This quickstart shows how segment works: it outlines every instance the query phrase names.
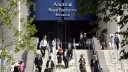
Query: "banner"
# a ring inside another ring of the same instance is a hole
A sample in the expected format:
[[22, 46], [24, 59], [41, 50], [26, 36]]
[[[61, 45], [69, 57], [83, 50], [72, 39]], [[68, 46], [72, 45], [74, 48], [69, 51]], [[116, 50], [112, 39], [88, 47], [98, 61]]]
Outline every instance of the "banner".
[[75, 14], [77, 11], [77, 0], [64, 0], [64, 2], [63, 2], [60, 0], [35, 0], [32, 2], [36, 3], [37, 7], [36, 5], [37, 9], [36, 7], [35, 17], [35, 21], [44, 20], [61, 20], [63, 16], [64, 21], [65, 20], [80, 20], [91, 21], [95, 20], [95, 15], [89, 14], [83, 15], [82, 17], [80, 16], [76, 16]]

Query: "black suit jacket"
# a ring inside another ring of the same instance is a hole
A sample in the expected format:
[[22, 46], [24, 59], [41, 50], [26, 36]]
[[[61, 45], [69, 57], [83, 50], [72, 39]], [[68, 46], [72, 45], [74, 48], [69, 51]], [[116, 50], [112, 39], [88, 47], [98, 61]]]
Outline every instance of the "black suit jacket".
[[93, 63], [93, 59], [91, 59], [91, 67], [98, 67], [98, 60], [95, 60], [95, 63]]
[[35, 65], [37, 65], [38, 66], [43, 64], [42, 58], [40, 56], [39, 60], [37, 56], [35, 59]]
[[66, 51], [63, 52], [63, 58], [64, 62], [66, 60], [68, 60], [69, 56], [69, 51], [68, 49], [65, 57], [65, 53]]
[[[51, 59], [51, 67], [53, 70], [54, 64], [54, 63]], [[46, 64], [47, 69], [49, 65], [49, 59]]]
[[85, 44], [87, 40], [87, 36], [84, 36], [83, 41], [84, 39]]

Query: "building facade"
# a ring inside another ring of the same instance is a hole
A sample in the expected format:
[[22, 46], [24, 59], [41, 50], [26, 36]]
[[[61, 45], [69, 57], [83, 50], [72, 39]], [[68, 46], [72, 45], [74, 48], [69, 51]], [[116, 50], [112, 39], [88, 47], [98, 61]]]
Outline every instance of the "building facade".
[[[17, 1], [17, 7], [12, 9], [13, 10], [9, 10], [10, 13], [13, 12], [17, 11], [18, 13], [18, 15], [13, 18], [11, 23], [19, 30], [17, 31], [24, 31], [23, 27], [22, 29], [22, 24], [26, 23], [27, 22], [27, 18], [29, 14], [28, 13], [29, 10], [27, 6], [26, 7], [26, 2], [23, 2], [23, 3], [19, 1]], [[8, 25], [0, 23], [2, 24], [0, 27], [0, 45], [2, 48], [6, 48], [9, 49], [9, 50], [14, 48], [14, 45], [12, 44], [10, 45], [10, 44], [13, 40], [15, 38], [13, 33], [12, 29], [10, 29]], [[3, 0], [0, 4], [0, 7], [3, 8], [5, 8], [3, 7], [7, 5], [11, 2], [7, 0]], [[22, 17], [23, 19], [24, 17], [24, 22], [22, 22], [20, 21]], [[8, 46], [9, 44], [10, 46]]]

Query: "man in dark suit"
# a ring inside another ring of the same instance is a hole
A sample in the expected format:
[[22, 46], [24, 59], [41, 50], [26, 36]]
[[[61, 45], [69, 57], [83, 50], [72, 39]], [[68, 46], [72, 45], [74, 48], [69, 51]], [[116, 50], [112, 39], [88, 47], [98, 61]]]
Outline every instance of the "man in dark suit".
[[55, 63], [51, 60], [51, 56], [49, 56], [49, 59], [46, 64], [47, 72], [53, 72], [54, 64]]
[[69, 60], [71, 60], [73, 55], [73, 46], [71, 42], [69, 42], [67, 46], [68, 50]]
[[117, 48], [118, 51], [119, 49], [119, 43], [120, 43], [119, 38], [116, 33], [114, 40], [114, 42]]
[[65, 68], [69, 68], [68, 67], [69, 62], [68, 64], [69, 58], [69, 52], [66, 48], [65, 51], [63, 53], [63, 59], [65, 66]]
[[99, 72], [98, 69], [98, 61], [96, 56], [95, 54], [91, 60], [91, 68], [92, 72]]
[[83, 45], [86, 50], [86, 45], [87, 37], [85, 32], [83, 36], [84, 43], [83, 44], [85, 45]]
[[40, 54], [38, 54], [35, 59], [35, 65], [38, 70], [38, 72], [41, 72], [42, 68], [42, 64], [43, 64], [42, 58]]
[[83, 49], [83, 33], [81, 31], [80, 36], [80, 41], [79, 39], [80, 45], [80, 49]]

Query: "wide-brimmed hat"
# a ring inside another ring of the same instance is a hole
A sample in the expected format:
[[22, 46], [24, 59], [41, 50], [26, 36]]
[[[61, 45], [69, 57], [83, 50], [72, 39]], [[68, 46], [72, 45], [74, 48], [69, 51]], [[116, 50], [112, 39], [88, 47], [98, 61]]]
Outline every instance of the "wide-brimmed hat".
[[58, 48], [58, 51], [62, 51], [62, 48]]
[[19, 66], [19, 64], [17, 63], [15, 63], [15, 66]]
[[114, 37], [114, 34], [110, 34], [110, 37]]
[[48, 37], [46, 36], [45, 34], [44, 38]]
[[80, 57], [83, 57], [83, 54], [81, 54]]

